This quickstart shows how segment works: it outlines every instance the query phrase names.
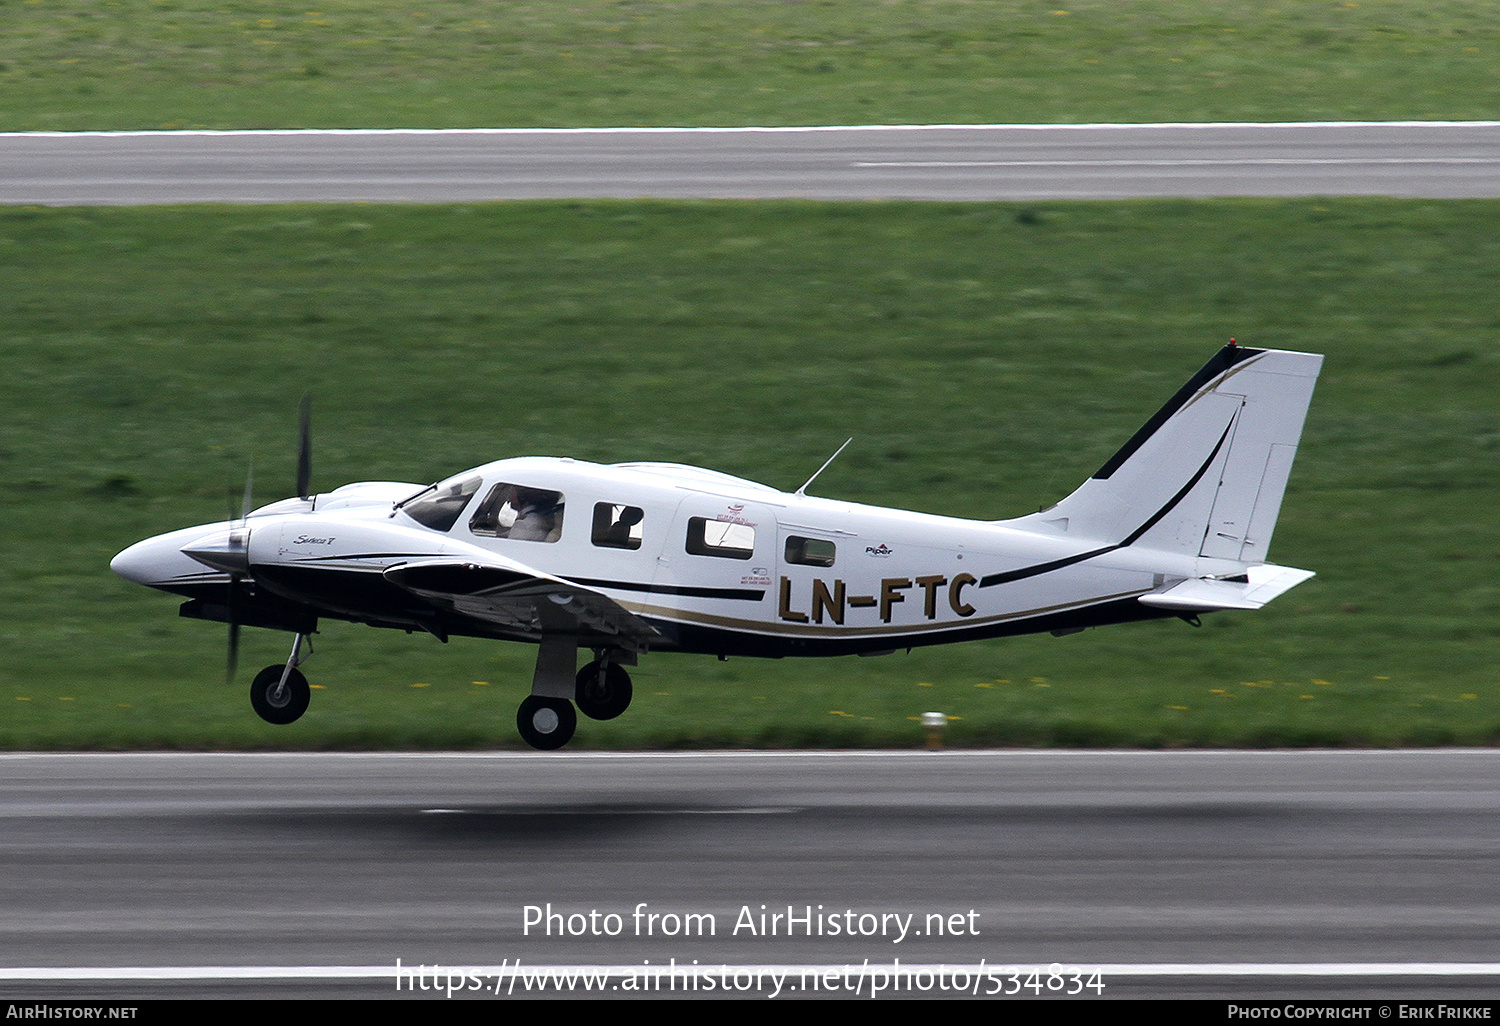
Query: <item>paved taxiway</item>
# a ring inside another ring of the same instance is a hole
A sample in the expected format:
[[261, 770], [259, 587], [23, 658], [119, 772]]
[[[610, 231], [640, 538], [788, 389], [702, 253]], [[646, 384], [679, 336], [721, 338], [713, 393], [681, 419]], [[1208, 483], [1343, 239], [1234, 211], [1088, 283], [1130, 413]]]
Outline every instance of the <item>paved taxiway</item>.
[[[392, 975], [342, 986], [349, 993], [394, 993], [394, 964], [495, 965], [520, 958], [525, 965], [684, 963], [778, 964], [913, 963], [1492, 963], [1500, 914], [1500, 751], [1146, 753], [1017, 751], [984, 753], [361, 755], [0, 755], [0, 945], [7, 967], [391, 966]], [[956, 936], [767, 937], [731, 932], [743, 906], [756, 915], [822, 905], [825, 912], [963, 914]], [[1391, 992], [1392, 979], [1312, 980], [1106, 979], [1108, 993], [1336, 995]], [[619, 913], [625, 928], [619, 937], [525, 935], [524, 906], [550, 904], [558, 913]], [[650, 913], [714, 915], [715, 937], [636, 936], [631, 914], [644, 901]], [[243, 993], [207, 983], [91, 983], [89, 993]], [[0, 978], [3, 995], [77, 994], [85, 984]], [[1497, 979], [1460, 977], [1409, 984], [1404, 994], [1466, 994]], [[334, 985], [266, 980], [254, 993], [321, 992]]]
[[138, 204], [171, 202], [372, 201], [444, 201], [554, 197], [799, 197], [826, 199], [1022, 200], [1048, 198], [1370, 195], [1447, 198], [1500, 196], [1500, 123], [1475, 123], [936, 127], [731, 130], [660, 130], [164, 133], [0, 135], [0, 204]]

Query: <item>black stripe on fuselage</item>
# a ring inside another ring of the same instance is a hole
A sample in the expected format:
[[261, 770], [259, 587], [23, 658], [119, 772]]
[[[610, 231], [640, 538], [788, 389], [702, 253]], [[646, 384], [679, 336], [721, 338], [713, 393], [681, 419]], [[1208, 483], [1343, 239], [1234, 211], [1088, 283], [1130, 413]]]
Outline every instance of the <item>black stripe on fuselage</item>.
[[570, 581], [583, 586], [628, 591], [702, 598], [759, 601], [766, 595], [764, 589], [739, 589], [665, 585], [637, 582], [574, 578], [569, 577]]
[[[568, 577], [564, 579], [586, 587], [606, 588], [619, 590], [702, 598], [759, 601], [764, 598], [765, 589], [742, 589], [663, 585], [639, 582]], [[298, 565], [323, 562], [369, 559], [400, 558], [411, 559], [433, 559], [433, 554], [399, 553], [358, 553], [354, 554], [305, 557], [297, 560]]]
[[1132, 544], [1157, 523], [1187, 495], [1200, 481], [1222, 448], [1235, 424], [1236, 417], [1231, 417], [1221, 437], [1210, 454], [1199, 469], [1175, 496], [1155, 514], [1123, 540], [1120, 547], [1128, 546]]
[[1121, 545], [1111, 545], [1105, 547], [1068, 557], [1015, 570], [988, 575], [981, 579], [979, 587], [984, 588], [1023, 579], [1053, 571], [1119, 549]]
[[1208, 383], [1234, 366], [1266, 350], [1227, 345], [1217, 353], [1162, 407], [1093, 475], [1093, 479], [1107, 479], [1137, 451], [1162, 425]]
[[1201, 480], [1224, 445], [1236, 420], [1232, 417], [1210, 454], [1192, 477], [1170, 500], [1120, 543], [1068, 557], [1010, 571], [988, 575], [980, 580], [979, 587], [984, 588], [1042, 574], [1084, 561], [1131, 545], [1170, 512]]
[[408, 552], [373, 552], [367, 553], [335, 554], [311, 556], [298, 556], [295, 561], [299, 564], [308, 563], [331, 562], [350, 560], [379, 559], [394, 559], [419, 560], [441, 558], [438, 554], [427, 552], [414, 553]]

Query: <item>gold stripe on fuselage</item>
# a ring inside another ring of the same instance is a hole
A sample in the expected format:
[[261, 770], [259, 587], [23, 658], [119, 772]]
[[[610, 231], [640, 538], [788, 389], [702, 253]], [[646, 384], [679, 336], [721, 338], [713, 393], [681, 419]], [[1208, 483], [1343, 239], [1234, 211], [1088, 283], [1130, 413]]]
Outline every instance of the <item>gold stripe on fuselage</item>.
[[734, 631], [831, 639], [846, 637], [895, 637], [949, 630], [970, 630], [974, 627], [1075, 609], [1145, 594], [1152, 589], [1136, 589], [1077, 601], [983, 617], [969, 618], [938, 623], [863, 627], [847, 627], [788, 623], [730, 617], [615, 598], [618, 604], [633, 613], [662, 620], [700, 624]]

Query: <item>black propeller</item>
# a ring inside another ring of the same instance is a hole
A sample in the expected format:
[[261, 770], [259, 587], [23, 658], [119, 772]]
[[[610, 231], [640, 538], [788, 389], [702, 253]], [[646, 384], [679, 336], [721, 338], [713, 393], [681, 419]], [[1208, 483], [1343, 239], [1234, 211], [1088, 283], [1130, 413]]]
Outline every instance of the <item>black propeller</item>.
[[[238, 567], [242, 565], [248, 572], [248, 533], [245, 523], [253, 506], [253, 463], [248, 470], [238, 519], [230, 531], [227, 557], [231, 565]], [[226, 673], [226, 683], [233, 683], [237, 667], [240, 633], [238, 609], [243, 576], [237, 569], [230, 571], [230, 580], [227, 597], [228, 621], [228, 647]]]
[[[250, 532], [246, 523], [253, 507], [253, 464], [248, 471], [239, 514], [230, 530], [226, 546], [214, 555], [218, 559], [211, 564], [227, 569], [230, 576], [227, 600], [228, 644], [226, 681], [233, 684], [238, 661], [240, 630], [239, 608], [245, 588], [253, 586], [253, 581], [246, 583], [249, 576], [248, 540]], [[296, 493], [299, 498], [308, 499], [311, 495], [311, 396], [306, 393], [302, 398], [299, 411], [299, 434], [296, 473]]]
[[310, 498], [311, 462], [311, 394], [304, 394], [301, 400], [299, 414], [299, 437], [296, 479], [296, 493], [299, 498]]

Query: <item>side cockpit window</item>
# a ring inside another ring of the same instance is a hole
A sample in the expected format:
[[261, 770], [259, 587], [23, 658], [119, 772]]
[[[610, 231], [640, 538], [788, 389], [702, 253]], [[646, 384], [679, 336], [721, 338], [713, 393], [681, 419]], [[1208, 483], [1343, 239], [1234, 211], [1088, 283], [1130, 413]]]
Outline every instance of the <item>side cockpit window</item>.
[[565, 499], [560, 492], [504, 483], [494, 485], [469, 521], [470, 531], [476, 535], [517, 540], [556, 542], [561, 534]]
[[434, 530], [445, 532], [451, 529], [482, 483], [482, 478], [477, 475], [438, 483], [401, 504], [399, 508], [420, 524]]
[[639, 507], [601, 502], [594, 506], [592, 530], [592, 541], [595, 546], [637, 550], [642, 545], [644, 511]]
[[747, 560], [753, 557], [755, 538], [754, 528], [745, 524], [712, 520], [702, 517], [689, 518], [685, 550], [690, 554]]

